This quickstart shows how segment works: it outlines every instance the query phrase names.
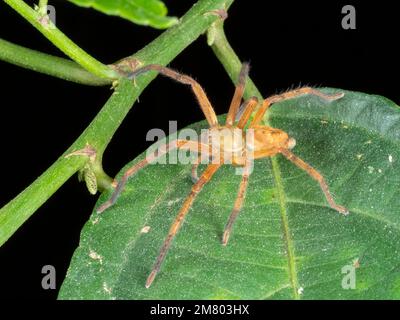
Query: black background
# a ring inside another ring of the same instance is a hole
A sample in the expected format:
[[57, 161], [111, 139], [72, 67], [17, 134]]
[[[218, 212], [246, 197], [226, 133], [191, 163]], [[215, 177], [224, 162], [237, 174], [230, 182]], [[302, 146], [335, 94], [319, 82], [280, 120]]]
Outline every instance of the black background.
[[[399, 67], [397, 42], [399, 37], [398, 12], [389, 1], [366, 3], [331, 1], [252, 1], [236, 0], [229, 12], [229, 18], [225, 24], [229, 40], [241, 59], [252, 63], [251, 76], [262, 93], [266, 96], [300, 84], [334, 87], [383, 95], [399, 103], [400, 99], [398, 84]], [[89, 87], [67, 82], [17, 67], [0, 61], [0, 148], [1, 164], [0, 207], [6, 204], [52, 164], [74, 141], [94, 117], [111, 94], [109, 87]], [[0, 297], [54, 299], [58, 290], [42, 290], [41, 285], [41, 267], [48, 264], [54, 265], [57, 271], [57, 289], [61, 285], [74, 250], [79, 242], [79, 233], [90, 214], [97, 198], [89, 195], [84, 186], [74, 176], [14, 234], [0, 249]], [[131, 160], [150, 145], [145, 140], [146, 132], [153, 127], [168, 131], [168, 120], [177, 120], [180, 128], [203, 118], [189, 89], [165, 78], [157, 78], [143, 93], [114, 137], [104, 156], [104, 168], [113, 177], [124, 164]], [[111, 63], [136, 51], [158, 36], [162, 31], [134, 25], [121, 19], [77, 7], [65, 1], [50, 1], [56, 8], [57, 26], [85, 50], [104, 63]], [[175, 68], [193, 76], [204, 86], [218, 114], [226, 113], [234, 86], [202, 37], [178, 56], [170, 65]], [[18, 44], [55, 55], [63, 54], [3, 2], [0, 2], [0, 37]], [[353, 3], [357, 13], [357, 30], [343, 30], [341, 26], [342, 6]], [[170, 1], [166, 1], [171, 15], [182, 16], [195, 1]]]

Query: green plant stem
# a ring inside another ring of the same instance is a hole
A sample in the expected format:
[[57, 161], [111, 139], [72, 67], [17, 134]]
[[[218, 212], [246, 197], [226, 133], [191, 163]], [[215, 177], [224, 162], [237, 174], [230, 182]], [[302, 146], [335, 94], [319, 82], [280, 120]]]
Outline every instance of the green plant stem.
[[[223, 27], [223, 21], [216, 21], [209, 30], [209, 44], [216, 56], [222, 64], [232, 81], [236, 83], [241, 69], [242, 63], [229, 43], [226, 37]], [[257, 97], [262, 102], [263, 97], [253, 82], [250, 78], [248, 78], [244, 94], [244, 98], [247, 99], [251, 98], [253, 96]]]
[[87, 85], [99, 86], [112, 84], [112, 80], [98, 77], [87, 71], [78, 64], [70, 60], [54, 56], [17, 45], [2, 39], [0, 39], [0, 60], [8, 62], [24, 68], [50, 75], [61, 79]]
[[118, 74], [108, 66], [103, 64], [88, 54], [72, 41], [55, 26], [50, 19], [44, 19], [43, 15], [29, 6], [23, 0], [3, 0], [22, 16], [64, 53], [79, 64], [84, 68], [98, 77], [115, 79], [118, 78]]
[[[26, 219], [50, 197], [68, 179], [75, 173], [82, 168], [88, 159], [80, 156], [65, 158], [63, 155], [33, 183], [13, 200], [0, 210], [0, 244], [4, 243]], [[105, 125], [111, 126], [110, 114], [114, 114], [117, 119], [126, 114], [125, 110], [131, 106], [133, 98], [133, 89], [131, 84], [126, 80], [121, 82], [117, 89], [105, 105], [103, 109], [89, 127], [73, 145], [67, 150], [65, 154], [84, 148], [87, 142], [95, 148], [101, 147], [104, 142], [108, 140], [108, 132], [103, 130]]]
[[[88, 127], [69, 149], [44, 173], [25, 190], [0, 210], [0, 246], [53, 194], [57, 191], [64, 182], [85, 165], [88, 159], [81, 156], [63, 158], [67, 154], [82, 149], [88, 144], [97, 149], [97, 158], [95, 166], [95, 170], [98, 176], [102, 176], [105, 181], [103, 188], [107, 188], [107, 176], [102, 172], [101, 165], [103, 152], [117, 129], [130, 109], [133, 103], [144, 89], [155, 77], [156, 73], [152, 72], [143, 75], [136, 80], [136, 86], [124, 79], [120, 80], [117, 89], [106, 104]], [[234, 0], [201, 0], [193, 6], [181, 20], [179, 24], [166, 31], [162, 35], [136, 54], [126, 59], [134, 61], [139, 61], [144, 64], [153, 63], [166, 65], [183, 50], [209, 28], [218, 17], [214, 15], [204, 14], [209, 11], [229, 7]]]
[[[280, 167], [276, 157], [271, 157], [271, 165], [279, 201], [281, 216], [282, 226], [286, 247], [288, 262], [288, 279], [291, 285], [294, 299], [300, 299], [299, 287], [293, 241], [290, 232], [288, 215], [286, 207], [286, 198], [285, 191], [283, 186]], [[215, 54], [222, 64], [234, 83], [238, 77], [241, 66], [241, 62], [227, 40], [223, 27], [223, 23], [215, 23], [210, 31], [211, 42], [210, 44]], [[259, 91], [251, 80], [249, 79], [246, 86], [244, 97], [248, 98], [252, 96], [257, 96], [261, 102], [263, 98]], [[268, 117], [265, 114], [264, 119], [264, 124], [269, 125]]]

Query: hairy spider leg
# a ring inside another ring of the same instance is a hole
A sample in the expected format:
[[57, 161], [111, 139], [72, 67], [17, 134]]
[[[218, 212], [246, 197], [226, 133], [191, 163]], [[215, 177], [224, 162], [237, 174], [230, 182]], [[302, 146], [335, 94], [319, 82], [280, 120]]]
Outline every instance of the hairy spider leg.
[[237, 123], [237, 127], [241, 129], [243, 129], [248, 121], [251, 115], [255, 109], [258, 104], [258, 99], [255, 97], [253, 97], [251, 98], [245, 102], [244, 106], [244, 110], [242, 114]]
[[211, 154], [209, 146], [203, 143], [187, 140], [175, 140], [167, 144], [162, 145], [152, 154], [148, 156], [134, 165], [126, 171], [118, 183], [110, 199], [101, 205], [97, 210], [98, 213], [101, 213], [114, 204], [115, 204], [127, 181], [130, 177], [160, 157], [164, 155], [170, 151], [177, 148], [180, 149], [188, 149], [193, 152]]
[[170, 228], [169, 232], [160, 250], [160, 252], [150, 274], [147, 279], [145, 286], [148, 288], [150, 287], [160, 269], [163, 262], [174, 238], [183, 223], [184, 219], [192, 205], [196, 197], [203, 187], [211, 178], [217, 171], [221, 165], [219, 164], [209, 164], [197, 182], [193, 186], [190, 193], [187, 197], [178, 214]]
[[264, 100], [262, 105], [257, 112], [250, 125], [250, 126], [254, 126], [258, 125], [262, 120], [265, 113], [270, 106], [275, 103], [289, 99], [295, 98], [302, 95], [308, 94], [317, 96], [327, 101], [333, 101], [342, 98], [344, 95], [344, 93], [338, 93], [330, 95], [331, 94], [325, 94], [320, 91], [310, 87], [305, 87], [293, 90], [281, 94], [275, 95], [269, 97]]
[[225, 247], [227, 245], [232, 229], [235, 221], [239, 214], [242, 207], [244, 201], [247, 188], [249, 179], [249, 173], [250, 175], [249, 169], [251, 165], [250, 159], [246, 158], [246, 162], [243, 170], [242, 177], [238, 192], [237, 197], [235, 201], [234, 206], [227, 223], [225, 227], [222, 239], [222, 243]]
[[199, 180], [198, 173], [198, 168], [204, 156], [201, 154], [200, 154], [195, 161], [192, 166], [191, 171], [191, 178], [193, 183], [195, 183]]
[[290, 151], [286, 149], [281, 149], [280, 153], [297, 166], [305, 171], [314, 179], [319, 183], [322, 190], [329, 204], [332, 208], [345, 215], [349, 214], [348, 209], [340, 205], [336, 204], [329, 190], [329, 188], [323, 176], [316, 170], [308, 164], [298, 157], [296, 156]]
[[201, 162], [205, 159], [207, 160], [207, 162], [204, 163], [207, 163], [210, 161], [210, 155], [206, 153], [200, 153], [199, 155], [194, 162], [192, 166], [191, 173], [191, 178], [193, 183], [195, 183], [199, 180], [198, 173], [198, 168], [201, 163], [203, 163], [205, 162]]
[[[194, 161], [192, 165], [191, 172], [191, 179], [193, 183], [195, 183], [199, 180], [198, 173], [198, 168], [200, 164], [207, 164], [212, 160], [214, 155], [210, 158], [210, 154], [209, 153], [201, 152], [198, 156]], [[216, 151], [215, 149], [213, 150], [212, 147], [213, 146], [210, 146], [210, 150], [212, 151]], [[216, 153], [217, 155], [220, 153]]]
[[226, 119], [226, 125], [228, 126], [232, 126], [235, 120], [236, 115], [240, 106], [242, 99], [246, 83], [246, 81], [249, 71], [249, 66], [247, 63], [243, 63], [240, 71], [238, 83], [235, 89], [235, 90], [229, 109]]
[[210, 127], [214, 127], [218, 126], [218, 122], [217, 117], [213, 108], [205, 92], [198, 82], [189, 76], [178, 72], [170, 68], [155, 64], [150, 64], [132, 72], [128, 76], [129, 79], [133, 79], [140, 74], [150, 71], [157, 71], [163, 75], [175, 80], [178, 82], [188, 85], [190, 85], [194, 93], [203, 112]]

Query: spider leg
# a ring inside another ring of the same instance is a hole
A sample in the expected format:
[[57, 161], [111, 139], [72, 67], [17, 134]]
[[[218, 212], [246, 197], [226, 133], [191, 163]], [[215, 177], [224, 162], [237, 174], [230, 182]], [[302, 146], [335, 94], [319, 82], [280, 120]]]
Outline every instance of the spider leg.
[[245, 105], [243, 113], [238, 122], [237, 125], [238, 128], [243, 129], [250, 117], [258, 103], [258, 99], [255, 97], [253, 97], [251, 98], [245, 102]]
[[153, 70], [158, 72], [183, 84], [190, 85], [206, 118], [210, 127], [214, 127], [218, 125], [217, 117], [213, 108], [205, 92], [198, 82], [189, 76], [180, 73], [170, 68], [155, 64], [150, 64], [134, 71], [128, 75], [128, 79], [133, 79], [139, 75], [146, 72]]
[[249, 70], [249, 66], [247, 63], [243, 63], [241, 69], [239, 76], [239, 80], [234, 93], [229, 109], [226, 120], [226, 125], [228, 126], [232, 126], [234, 122], [237, 113], [242, 99], [244, 90], [245, 88], [246, 80]]
[[193, 183], [197, 183], [199, 179], [197, 169], [198, 171], [199, 164], [200, 166], [202, 156], [200, 155], [195, 161], [193, 165], [192, 164], [191, 174], [191, 178]]
[[[203, 152], [200, 152], [200, 153], [194, 162], [191, 169], [191, 178], [193, 183], [195, 183], [199, 180], [198, 173], [198, 169], [199, 165], [203, 163], [206, 164], [210, 162], [210, 155], [207, 151], [207, 153]], [[204, 162], [202, 161], [207, 160]]]
[[249, 175], [249, 168], [250, 162], [247, 160], [243, 171], [242, 178], [236, 200], [235, 199], [234, 207], [231, 213], [227, 223], [225, 227], [222, 239], [222, 243], [225, 247], [227, 245], [232, 229], [234, 223], [239, 214], [243, 204], [245, 197], [246, 190], [248, 185]]
[[286, 149], [280, 149], [280, 153], [297, 166], [305, 171], [314, 179], [319, 183], [322, 190], [330, 206], [337, 211], [345, 215], [349, 214], [348, 209], [340, 205], [336, 204], [329, 190], [329, 188], [323, 176], [316, 170], [308, 164], [301, 159], [296, 156], [290, 151]]
[[140, 161], [127, 170], [122, 177], [118, 183], [110, 199], [101, 205], [97, 210], [98, 213], [101, 213], [114, 204], [118, 198], [122, 191], [128, 179], [133, 175], [151, 163], [167, 153], [172, 150], [177, 148], [180, 149], [189, 149], [194, 152], [204, 152], [208, 154], [209, 148], [206, 144], [200, 143], [194, 141], [186, 140], [175, 140], [167, 144], [161, 145], [153, 154], [149, 155], [144, 159]]
[[338, 93], [330, 95], [310, 87], [305, 87], [293, 90], [278, 95], [274, 95], [265, 99], [261, 107], [257, 112], [250, 126], [254, 126], [259, 124], [268, 108], [273, 104], [281, 101], [294, 98], [302, 95], [309, 94], [317, 96], [327, 101], [333, 101], [342, 98], [344, 95], [344, 93]]
[[169, 232], [162, 246], [159, 254], [150, 274], [147, 279], [145, 286], [149, 288], [160, 269], [163, 262], [174, 238], [181, 226], [183, 222], [185, 217], [192, 205], [197, 195], [203, 187], [211, 178], [220, 167], [220, 164], [210, 164], [206, 169], [197, 182], [192, 188], [190, 193], [187, 197], [178, 214], [170, 228]]

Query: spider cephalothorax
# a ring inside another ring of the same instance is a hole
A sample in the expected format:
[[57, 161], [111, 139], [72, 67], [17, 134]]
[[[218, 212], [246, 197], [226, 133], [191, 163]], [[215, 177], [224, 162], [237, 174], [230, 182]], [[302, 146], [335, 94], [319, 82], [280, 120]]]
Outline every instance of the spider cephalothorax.
[[[115, 203], [128, 178], [147, 165], [167, 153], [172, 149], [182, 149], [197, 153], [198, 157], [192, 168], [192, 177], [194, 184], [170, 229], [151, 272], [146, 282], [147, 288], [151, 285], [160, 268], [174, 237], [180, 228], [194, 200], [203, 187], [223, 164], [232, 164], [244, 168], [241, 172], [242, 178], [236, 200], [223, 234], [222, 244], [227, 245], [234, 222], [240, 211], [245, 197], [245, 193], [251, 171], [253, 160], [273, 156], [279, 153], [305, 171], [318, 182], [330, 206], [342, 214], [348, 214], [348, 210], [343, 206], [336, 204], [322, 175], [308, 164], [296, 156], [290, 151], [296, 144], [295, 139], [290, 137], [283, 130], [270, 127], [261, 124], [265, 113], [273, 103], [306, 94], [316, 95], [327, 101], [332, 101], [343, 97], [342, 93], [330, 95], [309, 87], [301, 88], [270, 97], [264, 100], [249, 123], [250, 118], [258, 104], [258, 100], [254, 97], [244, 102], [244, 110], [239, 119], [235, 121], [240, 107], [248, 71], [248, 65], [244, 63], [239, 76], [239, 80], [226, 119], [225, 125], [220, 125], [216, 115], [202, 87], [192, 78], [160, 65], [149, 65], [135, 71], [128, 77], [133, 78], [144, 72], [154, 70], [177, 81], [191, 86], [196, 96], [209, 125], [209, 128], [199, 141], [183, 140], [175, 140], [166, 144], [126, 171], [116, 187], [111, 199], [98, 208], [97, 212], [102, 212]], [[199, 178], [197, 175], [197, 169], [202, 158], [213, 158]]]

